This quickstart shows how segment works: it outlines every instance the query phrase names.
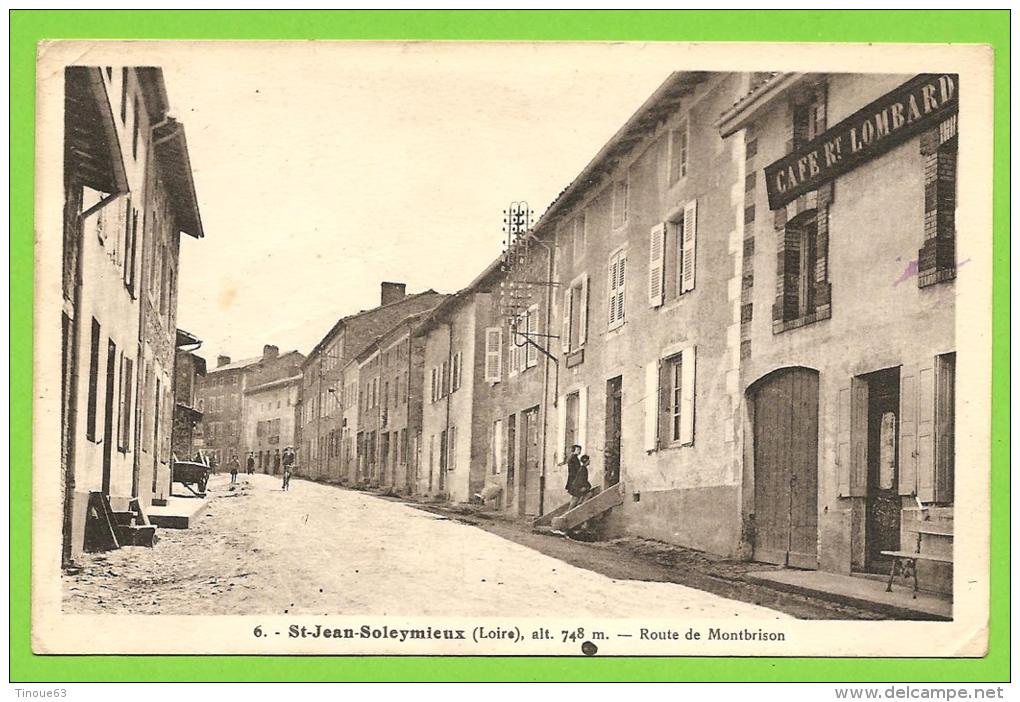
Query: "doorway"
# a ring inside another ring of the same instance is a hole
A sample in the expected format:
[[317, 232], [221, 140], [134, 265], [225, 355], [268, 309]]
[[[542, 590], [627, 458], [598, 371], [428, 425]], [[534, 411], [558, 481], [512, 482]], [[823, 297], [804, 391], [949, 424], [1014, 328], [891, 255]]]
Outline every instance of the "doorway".
[[535, 407], [522, 412], [524, 433], [521, 458], [523, 467], [519, 511], [522, 516], [538, 516], [539, 510], [541, 493], [540, 458], [538, 420], [539, 408]]
[[517, 448], [516, 414], [510, 414], [508, 418], [507, 443], [507, 471], [506, 494], [505, 505], [509, 506], [514, 504]]
[[620, 458], [622, 426], [622, 376], [617, 376], [607, 381], [606, 404], [606, 414], [604, 460], [604, 487], [608, 488], [619, 483], [621, 462]]
[[898, 435], [900, 392], [899, 368], [891, 368], [860, 376], [867, 386], [867, 487], [865, 525], [866, 571], [874, 573], [888, 573], [892, 563], [880, 552], [899, 550], [901, 503], [899, 492]]
[[114, 389], [116, 375], [116, 366], [117, 348], [115, 342], [111, 339], [108, 343], [108, 350], [106, 370], [106, 382], [104, 402], [104, 419], [102, 481], [102, 493], [109, 496], [111, 489], [112, 465], [113, 431]]
[[750, 390], [753, 401], [754, 504], [756, 532], [754, 542], [754, 560], [806, 569], [817, 569], [818, 559], [817, 487], [818, 481], [818, 373], [806, 368], [780, 369], [758, 381]]

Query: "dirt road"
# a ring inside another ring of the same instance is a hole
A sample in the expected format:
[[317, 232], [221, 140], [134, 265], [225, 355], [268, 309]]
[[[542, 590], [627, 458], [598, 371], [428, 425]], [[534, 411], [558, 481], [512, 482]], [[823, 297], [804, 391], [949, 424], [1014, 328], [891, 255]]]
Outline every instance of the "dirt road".
[[200, 520], [189, 530], [162, 529], [155, 548], [129, 547], [102, 554], [87, 554], [77, 575], [64, 575], [65, 610], [76, 613], [187, 614], [340, 614], [478, 616], [530, 616], [558, 613], [565, 616], [652, 617], [685, 616], [765, 621], [788, 618], [777, 611], [669, 582], [644, 582], [610, 577], [576, 566], [475, 527], [404, 504], [361, 493], [295, 479], [290, 492], [281, 491], [278, 479], [256, 474], [230, 490], [226, 476], [216, 476], [210, 483], [211, 502]]

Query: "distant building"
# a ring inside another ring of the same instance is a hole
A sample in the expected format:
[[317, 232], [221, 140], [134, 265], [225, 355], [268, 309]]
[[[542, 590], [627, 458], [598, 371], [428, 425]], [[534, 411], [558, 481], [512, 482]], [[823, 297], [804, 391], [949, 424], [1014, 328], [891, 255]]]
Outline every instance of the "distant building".
[[203, 452], [209, 456], [216, 466], [224, 467], [234, 455], [243, 464], [249, 448], [245, 437], [246, 389], [263, 383], [299, 374], [296, 370], [305, 358], [299, 352], [292, 351], [281, 355], [275, 346], [265, 345], [262, 356], [233, 362], [229, 356], [218, 355], [216, 367], [208, 370], [195, 386], [198, 408], [203, 414], [202, 424]]
[[295, 444], [295, 409], [299, 397], [301, 378], [300, 367], [305, 358], [301, 353], [292, 352], [281, 359], [275, 346], [266, 346], [262, 361], [250, 367], [246, 376], [243, 403], [243, 455], [238, 457], [244, 467], [247, 456], [254, 457], [256, 471], [271, 474], [279, 473], [282, 450]]
[[200, 239], [203, 235], [183, 126], [171, 117], [161, 68], [75, 66], [65, 69], [63, 282], [62, 471], [64, 513], [62, 557], [65, 564], [90, 545], [90, 534], [102, 529], [102, 518], [95, 506], [107, 502], [114, 511], [144, 508], [156, 496], [168, 492], [173, 409], [172, 387], [176, 325], [178, 251], [181, 232]]
[[403, 283], [383, 282], [381, 286], [380, 306], [340, 318], [308, 355], [302, 369], [303, 375], [298, 423], [298, 473], [306, 477], [339, 480], [341, 476], [340, 448], [343, 434], [342, 389], [348, 384], [343, 376], [344, 369], [352, 358], [366, 346], [406, 317], [433, 307], [446, 296], [431, 290], [407, 296]]
[[201, 447], [201, 439], [195, 436], [202, 418], [202, 412], [198, 409], [195, 388], [197, 378], [205, 375], [206, 367], [205, 359], [194, 353], [202, 342], [186, 331], [178, 329], [175, 366], [174, 371], [174, 404], [173, 427], [171, 446], [172, 457], [183, 460], [191, 460]]

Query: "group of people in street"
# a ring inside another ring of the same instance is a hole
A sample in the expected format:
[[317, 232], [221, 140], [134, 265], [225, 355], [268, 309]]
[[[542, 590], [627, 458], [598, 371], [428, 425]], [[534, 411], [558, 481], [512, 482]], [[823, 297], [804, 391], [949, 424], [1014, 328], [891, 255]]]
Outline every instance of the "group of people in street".
[[[288, 447], [283, 450], [282, 458], [283, 476], [282, 489], [288, 491], [289, 489], [291, 476], [296, 462], [296, 454], [293, 447]], [[240, 469], [240, 463], [236, 454], [233, 454], [229, 462], [230, 483], [235, 485]], [[246, 475], [254, 475], [255, 471], [255, 462], [254, 453], [250, 452], [246, 460], [245, 471]]]

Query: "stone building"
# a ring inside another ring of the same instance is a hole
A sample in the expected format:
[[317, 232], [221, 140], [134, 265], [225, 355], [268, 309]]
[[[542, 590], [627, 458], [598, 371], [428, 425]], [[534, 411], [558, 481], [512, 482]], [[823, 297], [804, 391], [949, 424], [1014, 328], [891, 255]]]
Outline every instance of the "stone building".
[[[955, 75], [774, 74], [759, 84], [722, 115], [721, 130], [734, 154], [744, 154], [744, 173], [740, 337], [743, 446], [741, 506], [754, 559], [835, 572], [889, 572], [890, 562], [881, 551], [914, 550], [919, 530], [953, 532], [954, 439], [957, 101], [960, 87]], [[944, 590], [952, 585], [946, 565], [920, 561], [921, 586]], [[951, 554], [951, 540], [926, 532], [924, 548]]]
[[254, 449], [245, 430], [247, 409], [246, 391], [269, 382], [299, 375], [303, 355], [296, 351], [280, 354], [277, 346], [265, 345], [261, 356], [233, 362], [229, 356], [221, 355], [217, 357], [217, 366], [209, 370], [196, 384], [196, 400], [198, 408], [203, 414], [201, 426], [203, 441], [203, 451], [219, 469], [224, 469], [234, 455], [244, 468], [246, 455]]
[[301, 391], [297, 433], [298, 464], [297, 473], [314, 479], [341, 480], [341, 466], [338, 447], [343, 431], [340, 393], [346, 384], [343, 371], [353, 357], [371, 342], [408, 316], [434, 307], [444, 296], [431, 290], [411, 295], [405, 295], [405, 285], [401, 283], [382, 282], [379, 306], [340, 318], [308, 355], [302, 369], [303, 377]]
[[200, 340], [184, 330], [178, 329], [176, 343], [173, 390], [174, 394], [174, 404], [173, 427], [171, 443], [171, 459], [176, 458], [186, 460], [193, 458], [202, 447], [201, 434], [197, 431], [202, 418], [202, 413], [197, 407], [197, 399], [195, 390], [196, 378], [204, 376], [206, 369], [205, 359], [195, 353], [201, 344]]
[[[203, 235], [183, 126], [169, 116], [169, 102], [160, 68], [75, 66], [65, 69], [63, 287], [64, 292], [62, 398], [63, 563], [69, 563], [82, 549], [95, 547], [89, 536], [101, 527], [103, 510], [126, 511], [142, 509], [169, 486], [170, 439], [172, 431], [172, 381], [176, 324], [178, 250], [181, 232], [200, 239]], [[121, 536], [130, 540], [137, 531], [124, 527]]]

